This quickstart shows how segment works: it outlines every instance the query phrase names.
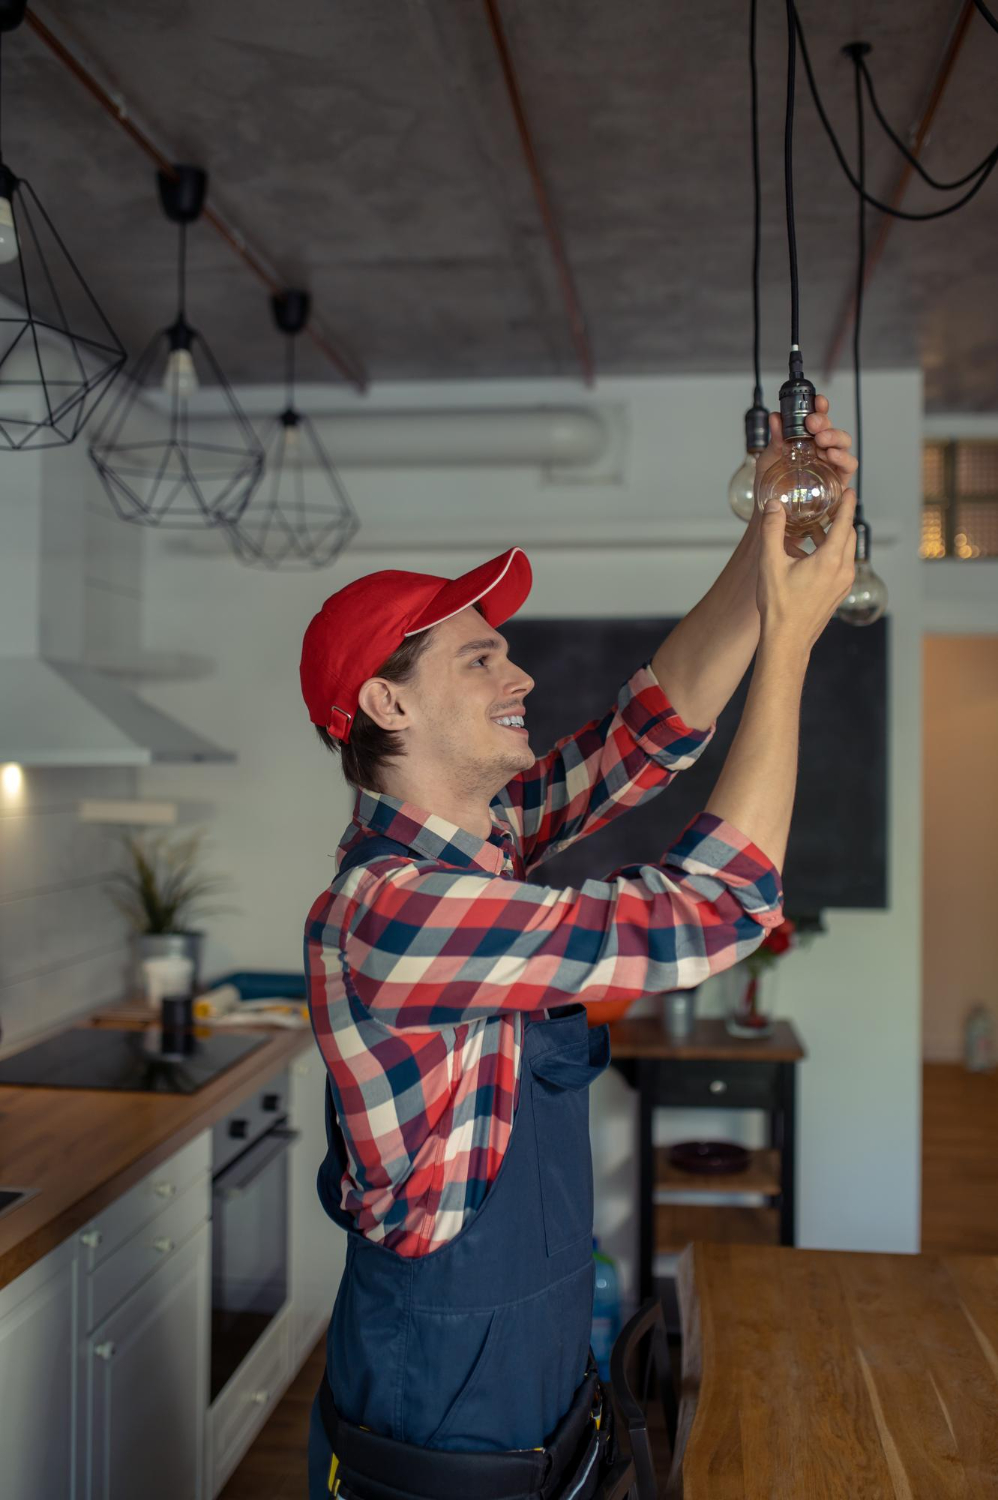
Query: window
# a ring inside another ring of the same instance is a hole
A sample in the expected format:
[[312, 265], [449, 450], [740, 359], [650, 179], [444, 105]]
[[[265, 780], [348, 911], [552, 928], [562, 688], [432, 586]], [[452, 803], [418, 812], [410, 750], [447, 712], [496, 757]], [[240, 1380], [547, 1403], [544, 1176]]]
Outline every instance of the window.
[[923, 511], [920, 556], [926, 559], [951, 558], [966, 560], [998, 558], [998, 440], [927, 441], [923, 446]]

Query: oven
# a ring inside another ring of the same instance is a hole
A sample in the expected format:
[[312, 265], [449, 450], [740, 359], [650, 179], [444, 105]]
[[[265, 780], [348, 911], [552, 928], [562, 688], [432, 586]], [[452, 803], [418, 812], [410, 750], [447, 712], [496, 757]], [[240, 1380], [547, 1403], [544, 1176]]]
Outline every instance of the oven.
[[288, 1216], [289, 1210], [289, 1148], [300, 1134], [288, 1125], [289, 1078], [285, 1071], [213, 1128], [211, 1349], [210, 1400], [214, 1400], [287, 1303], [289, 1288]]

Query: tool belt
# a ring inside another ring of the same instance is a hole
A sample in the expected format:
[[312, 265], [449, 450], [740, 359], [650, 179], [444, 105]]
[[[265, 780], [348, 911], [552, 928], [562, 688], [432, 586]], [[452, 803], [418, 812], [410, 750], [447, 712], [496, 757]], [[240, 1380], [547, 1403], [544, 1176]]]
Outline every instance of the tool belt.
[[326, 1373], [319, 1388], [319, 1406], [323, 1425], [333, 1453], [329, 1491], [341, 1500], [473, 1500], [588, 1500], [595, 1491], [602, 1471], [616, 1456], [611, 1400], [600, 1384], [594, 1364], [590, 1366], [568, 1410], [542, 1449], [470, 1453], [426, 1448], [398, 1441], [347, 1423], [337, 1412]]

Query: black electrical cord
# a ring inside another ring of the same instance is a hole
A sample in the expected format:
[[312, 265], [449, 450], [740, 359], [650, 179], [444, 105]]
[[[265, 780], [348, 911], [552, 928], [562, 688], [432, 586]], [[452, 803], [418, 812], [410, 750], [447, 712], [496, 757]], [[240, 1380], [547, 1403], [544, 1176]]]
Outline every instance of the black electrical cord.
[[928, 172], [889, 124], [880, 108], [876, 95], [872, 77], [864, 60], [860, 59], [859, 63], [873, 112], [884, 131], [926, 183], [940, 191], [950, 191], [961, 187], [985, 169], [994, 152], [990, 153], [979, 163], [962, 177], [949, 182], [939, 181]]
[[750, 35], [751, 121], [754, 198], [753, 293], [753, 310], [754, 404], [759, 406], [763, 404], [760, 351], [760, 272], [761, 250], [761, 184], [758, 115], [758, 83], [756, 54], [757, 0], [751, 0]]
[[977, 182], [959, 199], [945, 208], [928, 213], [912, 213], [890, 207], [865, 191], [852, 172], [849, 166], [822, 104], [813, 73], [799, 16], [792, 0], [788, 0], [788, 6], [792, 9], [796, 24], [796, 30], [812, 96], [822, 124], [829, 138], [841, 167], [853, 188], [862, 195], [865, 202], [894, 217], [910, 221], [925, 221], [939, 218], [954, 212], [966, 204], [980, 189], [998, 162], [998, 146], [987, 158]]
[[[866, 203], [862, 190], [858, 196], [858, 252], [853, 345], [855, 414], [855, 453], [859, 466], [862, 461], [862, 429], [860, 348], [866, 258], [865, 223]], [[853, 54], [855, 66], [855, 92], [857, 116], [858, 176], [861, 189], [865, 187], [865, 138], [862, 87], [862, 57], [858, 52]], [[855, 522], [863, 519], [861, 492], [861, 467], [857, 467], [852, 483], [856, 496]]]
[[178, 323], [185, 323], [186, 279], [186, 234], [187, 226], [185, 222], [181, 222], [179, 226], [178, 275]]
[[785, 189], [791, 296], [791, 348], [799, 348], [799, 288], [793, 186], [793, 162], [792, 158], [796, 57], [796, 31], [795, 27], [796, 11], [794, 0], [787, 0], [788, 42], [787, 87], [785, 123]]
[[994, 30], [998, 33], [998, 20], [983, 2], [983, 0], [974, 0], [974, 3], [981, 15]]

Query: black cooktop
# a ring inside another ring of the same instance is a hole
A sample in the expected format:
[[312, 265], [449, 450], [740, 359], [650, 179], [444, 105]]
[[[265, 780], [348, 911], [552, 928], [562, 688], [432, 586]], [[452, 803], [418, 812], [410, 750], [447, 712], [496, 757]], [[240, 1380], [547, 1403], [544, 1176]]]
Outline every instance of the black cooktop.
[[206, 1033], [202, 1035], [191, 1031], [164, 1033], [160, 1029], [130, 1030], [97, 1027], [71, 1029], [0, 1061], [0, 1085], [93, 1089], [182, 1094], [194, 1093], [265, 1042], [265, 1037]]

